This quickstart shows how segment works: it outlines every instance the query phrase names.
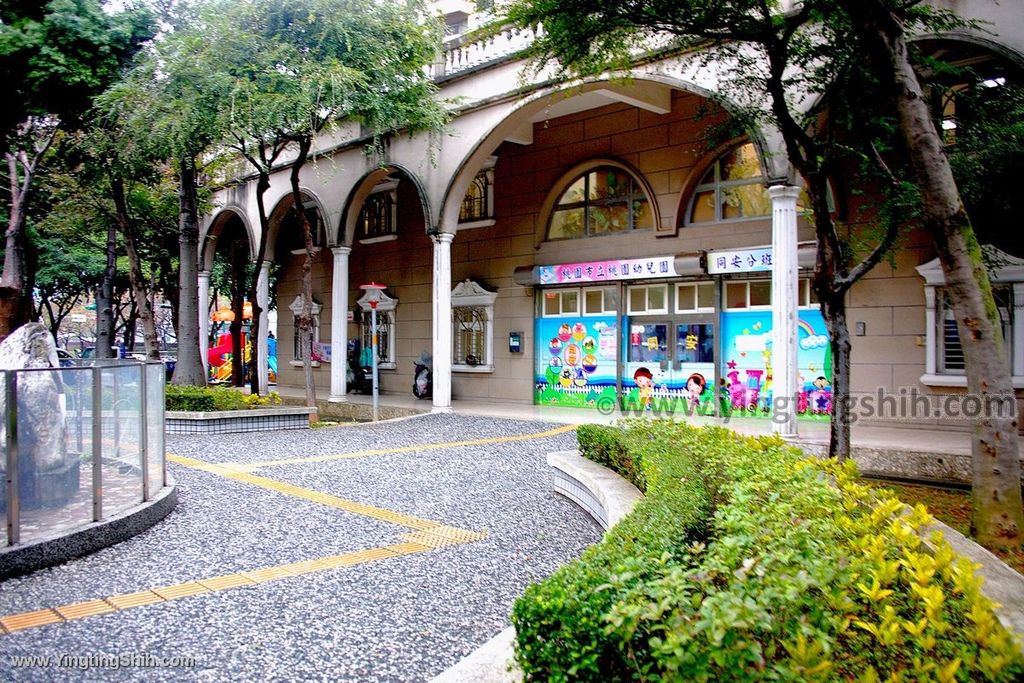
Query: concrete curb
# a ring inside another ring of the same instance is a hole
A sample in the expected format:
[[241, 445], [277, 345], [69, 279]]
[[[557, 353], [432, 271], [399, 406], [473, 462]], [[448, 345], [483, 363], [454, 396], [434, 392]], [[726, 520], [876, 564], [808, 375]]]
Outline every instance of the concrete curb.
[[515, 630], [511, 625], [499, 633], [454, 665], [439, 675], [432, 679], [432, 683], [517, 683], [523, 680], [523, 675], [514, 662], [514, 652]]
[[[555, 491], [576, 503], [589, 514], [607, 531], [631, 512], [643, 495], [635, 486], [616, 473], [583, 457], [576, 451], [561, 451], [547, 454], [547, 461], [554, 473], [553, 486]], [[510, 626], [495, 636], [454, 665], [433, 679], [431, 683], [517, 683], [523, 680], [523, 674], [514, 661], [515, 628]]]
[[607, 530], [614, 526], [632, 511], [637, 502], [643, 498], [643, 494], [632, 484], [619, 475], [607, 468], [584, 458], [576, 451], [551, 452], [547, 456], [548, 465], [554, 470], [554, 487], [555, 491], [575, 502], [586, 511]]
[[128, 539], [148, 529], [163, 519], [177, 506], [177, 491], [175, 483], [169, 480], [168, 485], [162, 488], [153, 499], [129, 508], [115, 516], [77, 528], [67, 533], [52, 536], [0, 550], [0, 580], [24, 574], [63, 563]]

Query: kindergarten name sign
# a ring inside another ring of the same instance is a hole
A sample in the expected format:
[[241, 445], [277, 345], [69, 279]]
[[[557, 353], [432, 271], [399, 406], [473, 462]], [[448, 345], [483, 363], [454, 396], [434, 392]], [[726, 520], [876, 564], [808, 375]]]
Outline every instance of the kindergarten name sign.
[[659, 277], [677, 277], [673, 256], [659, 256], [636, 259], [621, 259], [580, 263], [539, 266], [537, 270], [538, 279], [541, 285], [553, 284], [598, 282]]
[[723, 274], [766, 271], [772, 271], [772, 251], [771, 247], [745, 249], [724, 251], [711, 251], [707, 253], [707, 273], [712, 274]]

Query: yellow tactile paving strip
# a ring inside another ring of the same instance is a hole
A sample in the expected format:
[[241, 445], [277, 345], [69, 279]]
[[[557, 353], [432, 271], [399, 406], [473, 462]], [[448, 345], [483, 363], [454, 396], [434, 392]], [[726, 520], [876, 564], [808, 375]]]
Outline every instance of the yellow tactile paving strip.
[[166, 456], [172, 462], [284, 494], [408, 528], [413, 530], [401, 535], [402, 543], [280, 565], [255, 569], [136, 592], [0, 617], [0, 630], [3, 634], [200, 595], [219, 592], [305, 574], [361, 564], [485, 539], [488, 533], [463, 529], [338, 497], [252, 474], [252, 470], [262, 467], [325, 461], [531, 440], [560, 434], [576, 428], [572, 424], [544, 431], [522, 435], [357, 451], [347, 453], [251, 463], [213, 463], [171, 454]]
[[0, 631], [7, 634], [22, 630], [103, 614], [210, 593], [214, 593], [289, 577], [359, 564], [432, 550], [436, 546], [420, 543], [406, 542], [388, 546], [236, 573], [214, 577], [127, 594], [0, 617]]
[[539, 432], [510, 436], [485, 438], [470, 440], [423, 444], [390, 448], [362, 450], [338, 454], [331, 454], [238, 464], [238, 466], [251, 469], [285, 465], [311, 463], [385, 455], [389, 455], [451, 448], [508, 443], [537, 439], [560, 434], [576, 429], [577, 425], [564, 425], [554, 428]]

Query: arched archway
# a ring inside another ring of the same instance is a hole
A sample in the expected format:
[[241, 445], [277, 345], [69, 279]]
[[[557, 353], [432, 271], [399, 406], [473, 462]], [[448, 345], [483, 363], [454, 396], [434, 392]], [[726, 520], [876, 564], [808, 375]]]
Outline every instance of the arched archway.
[[[655, 115], [670, 112], [673, 93], [686, 93], [703, 99], [711, 110], [719, 109], [723, 116], [729, 116], [730, 104], [720, 98], [712, 99], [714, 82], [688, 81], [658, 73], [638, 71], [630, 75], [633, 79], [628, 86], [608, 75], [589, 80], [583, 83], [540, 90], [520, 100], [512, 110], [482, 133], [476, 142], [459, 163], [444, 191], [439, 213], [438, 231], [457, 232], [459, 208], [466, 191], [480, 170], [504, 141], [532, 144], [534, 123], [616, 102], [628, 104]], [[748, 131], [748, 136], [757, 148], [765, 177], [774, 182], [787, 182], [792, 175], [778, 131], [769, 128]]]
[[200, 343], [204, 364], [208, 369], [210, 382], [217, 384], [243, 385], [245, 380], [245, 348], [247, 343], [244, 329], [247, 324], [245, 300], [253, 249], [252, 236], [244, 216], [237, 208], [228, 207], [213, 217], [201, 248], [200, 325], [202, 338]]

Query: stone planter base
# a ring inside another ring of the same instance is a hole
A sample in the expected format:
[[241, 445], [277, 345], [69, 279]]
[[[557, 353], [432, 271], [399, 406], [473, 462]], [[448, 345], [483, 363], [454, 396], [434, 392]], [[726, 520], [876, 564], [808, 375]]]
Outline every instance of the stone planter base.
[[[29, 510], [41, 508], [61, 508], [78, 492], [80, 485], [80, 464], [77, 456], [70, 456], [67, 464], [59, 468], [26, 472], [22, 470], [19, 474], [19, 501], [22, 509]], [[6, 486], [0, 486], [0, 507], [6, 506]]]
[[171, 434], [211, 434], [282, 430], [287, 429], [304, 429], [309, 428], [311, 414], [315, 414], [317, 409], [293, 406], [243, 410], [202, 412], [168, 411], [165, 415], [165, 431]]

